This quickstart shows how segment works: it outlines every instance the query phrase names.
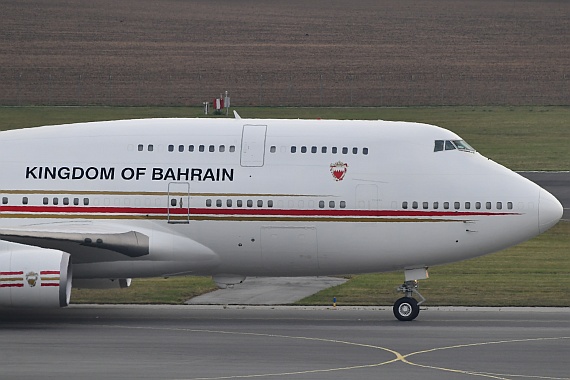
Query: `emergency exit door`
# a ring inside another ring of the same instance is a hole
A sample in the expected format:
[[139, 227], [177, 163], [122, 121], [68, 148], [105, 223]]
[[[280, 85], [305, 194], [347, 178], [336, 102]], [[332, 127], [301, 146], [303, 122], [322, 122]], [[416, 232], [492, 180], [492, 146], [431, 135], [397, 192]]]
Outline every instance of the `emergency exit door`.
[[267, 126], [265, 125], [244, 125], [242, 133], [241, 156], [241, 166], [248, 167], [260, 167], [264, 165], [265, 147], [266, 132]]
[[168, 184], [168, 207], [167, 222], [170, 224], [188, 224], [190, 219], [190, 184], [187, 182], [172, 182]]

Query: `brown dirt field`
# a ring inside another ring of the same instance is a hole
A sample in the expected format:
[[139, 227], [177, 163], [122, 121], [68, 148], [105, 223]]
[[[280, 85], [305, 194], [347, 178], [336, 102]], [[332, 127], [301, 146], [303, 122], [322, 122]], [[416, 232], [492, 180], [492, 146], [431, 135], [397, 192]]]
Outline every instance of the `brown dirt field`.
[[0, 0], [2, 12], [0, 27], [0, 105], [75, 105], [94, 104], [117, 105], [198, 105], [228, 89], [234, 105], [334, 105], [397, 106], [420, 105], [570, 104], [570, 1], [474, 0], [313, 0], [220, 0], [216, 1], [182, 0]]

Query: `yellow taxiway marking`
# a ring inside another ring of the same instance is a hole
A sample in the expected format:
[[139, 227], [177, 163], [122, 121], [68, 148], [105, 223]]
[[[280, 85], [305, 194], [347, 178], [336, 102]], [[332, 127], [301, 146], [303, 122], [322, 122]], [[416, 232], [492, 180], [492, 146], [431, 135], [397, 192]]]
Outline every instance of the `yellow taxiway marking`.
[[446, 350], [499, 344], [547, 341], [570, 339], [570, 337], [550, 337], [504, 340], [455, 345], [435, 348], [413, 352], [405, 355], [395, 350], [385, 347], [375, 345], [332, 339], [274, 334], [200, 329], [171, 328], [165, 327], [150, 327], [107, 325], [97, 325], [101, 327], [131, 329], [141, 329], [199, 333], [221, 334], [288, 339], [339, 344], [385, 351], [396, 356], [392, 359], [377, 363], [309, 370], [274, 373], [220, 376], [216, 377], [205, 377], [181, 379], [182, 380], [213, 380], [259, 378], [266, 377], [286, 376], [343, 371], [377, 367], [399, 362], [422, 368], [479, 377], [504, 380], [521, 379], [566, 380], [570, 380], [570, 376], [565, 378], [532, 375], [506, 374], [472, 371], [426, 365], [415, 363], [407, 359], [412, 356]]

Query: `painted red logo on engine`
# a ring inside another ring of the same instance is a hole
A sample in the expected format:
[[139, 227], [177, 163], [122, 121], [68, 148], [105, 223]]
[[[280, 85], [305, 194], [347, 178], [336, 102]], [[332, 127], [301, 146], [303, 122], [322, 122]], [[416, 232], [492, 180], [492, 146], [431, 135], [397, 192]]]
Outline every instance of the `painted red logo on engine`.
[[349, 165], [338, 160], [338, 162], [332, 164], [331, 163], [330, 168], [331, 173], [337, 182], [343, 180], [346, 174], [348, 166]]

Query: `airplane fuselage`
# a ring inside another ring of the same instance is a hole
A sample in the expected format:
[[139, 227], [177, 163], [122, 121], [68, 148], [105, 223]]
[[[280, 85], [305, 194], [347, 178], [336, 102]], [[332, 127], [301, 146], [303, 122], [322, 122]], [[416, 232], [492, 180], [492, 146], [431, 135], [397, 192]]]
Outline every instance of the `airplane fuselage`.
[[122, 278], [192, 274], [224, 277], [325, 275], [403, 270], [428, 267], [483, 255], [520, 243], [551, 227], [560, 219], [561, 207], [555, 198], [535, 184], [474, 151], [453, 132], [434, 126], [414, 123], [374, 121], [198, 119], [150, 119], [75, 124], [0, 132], [0, 227], [8, 246], [17, 243], [67, 252], [72, 256], [73, 278]]

